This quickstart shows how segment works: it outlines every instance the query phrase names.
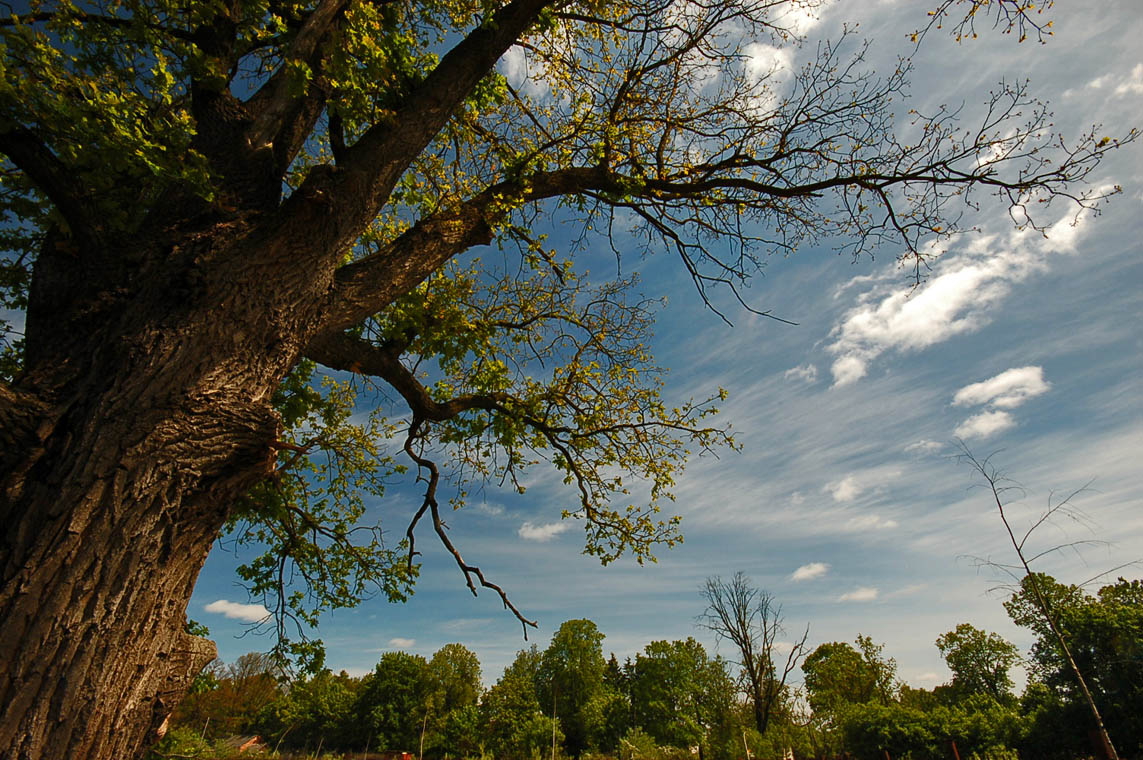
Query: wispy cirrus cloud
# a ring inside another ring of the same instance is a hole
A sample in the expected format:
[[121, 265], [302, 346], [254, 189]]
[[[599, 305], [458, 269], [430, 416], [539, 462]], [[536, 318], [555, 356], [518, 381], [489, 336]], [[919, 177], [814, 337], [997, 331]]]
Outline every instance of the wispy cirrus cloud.
[[270, 617], [270, 613], [262, 604], [246, 604], [234, 602], [222, 599], [204, 605], [204, 610], [209, 613], [222, 614], [227, 618], [241, 620], [245, 622], [254, 623], [263, 621]]
[[791, 580], [798, 581], [810, 580], [824, 576], [830, 570], [830, 564], [821, 562], [813, 562], [800, 566], [791, 576]]
[[389, 640], [389, 646], [393, 648], [402, 649], [406, 649], [415, 645], [416, 639], [412, 638], [394, 637]]
[[567, 522], [560, 522], [541, 524], [536, 524], [526, 520], [520, 527], [518, 531], [518, 535], [525, 540], [541, 542], [547, 542], [570, 528], [571, 524]]
[[869, 514], [852, 517], [846, 522], [845, 527], [848, 532], [862, 532], [866, 531], [890, 529], [898, 527], [898, 523], [896, 520], [885, 518], [875, 514]]
[[817, 367], [811, 363], [794, 367], [788, 370], [784, 374], [784, 378], [788, 380], [805, 382], [811, 384], [815, 382], [817, 378]]

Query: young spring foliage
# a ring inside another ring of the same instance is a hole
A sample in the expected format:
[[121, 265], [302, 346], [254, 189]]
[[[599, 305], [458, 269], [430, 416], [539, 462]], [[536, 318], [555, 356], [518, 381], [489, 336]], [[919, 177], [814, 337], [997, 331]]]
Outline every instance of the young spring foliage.
[[[471, 589], [490, 587], [526, 623], [503, 589], [464, 559], [446, 532], [439, 483], [525, 485], [524, 471], [546, 463], [568, 481], [567, 514], [584, 520], [587, 552], [607, 562], [626, 553], [641, 561], [678, 539], [677, 519], [658, 513], [688, 455], [733, 443], [726, 427], [709, 420], [723, 391], [692, 401], [664, 399], [661, 370], [648, 351], [653, 305], [630, 279], [591, 280], [584, 261], [593, 247], [623, 256], [670, 253], [706, 298], [716, 288], [736, 289], [774, 255], [819, 242], [858, 255], [888, 241], [922, 278], [933, 244], [959, 231], [962, 211], [994, 194], [1021, 227], [1042, 228], [1057, 200], [1088, 209], [1114, 190], [1084, 186], [1104, 155], [1137, 136], [1094, 129], [1062, 139], [1024, 82], [994, 88], [970, 118], [956, 109], [903, 113], [909, 63], [874, 73], [852, 31], [821, 45], [792, 72], [756, 65], [755, 45], [797, 45], [796, 18], [819, 7], [817, 0], [714, 2], [269, 0], [37, 0], [0, 18], [1, 296], [12, 317], [0, 347], [0, 484], [11, 540], [0, 547], [0, 564], [12, 570], [0, 592], [0, 637], [13, 651], [11, 670], [0, 673], [0, 701], [26, 700], [26, 714], [0, 724], [0, 751], [19, 756], [121, 756], [138, 751], [211, 653], [184, 631], [184, 609], [204, 557], [221, 530], [263, 550], [241, 573], [273, 612], [282, 637], [373, 591], [401, 599], [415, 576], [418, 531], [431, 530], [451, 553]], [[371, 509], [402, 466], [422, 481], [424, 499], [383, 538]], [[1016, 18], [1031, 18], [1031, 4], [966, 0], [939, 7]], [[576, 224], [571, 240], [546, 241], [542, 227], [553, 215]], [[50, 721], [60, 710], [94, 716], [81, 727]], [[88, 610], [84, 616], [43, 615], [43, 609]], [[61, 695], [34, 684], [80, 684]], [[375, 381], [394, 403], [375, 405]]]

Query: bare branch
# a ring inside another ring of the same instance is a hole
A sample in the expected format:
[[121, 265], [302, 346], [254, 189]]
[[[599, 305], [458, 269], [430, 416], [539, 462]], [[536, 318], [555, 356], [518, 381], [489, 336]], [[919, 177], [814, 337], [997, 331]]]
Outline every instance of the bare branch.
[[[1087, 683], [1072, 654], [1066, 638], [1057, 621], [1057, 616], [1048, 603], [1037, 576], [1032, 570], [1023, 550], [1023, 541], [1017, 540], [1005, 511], [1003, 493], [1008, 489], [1003, 485], [1005, 478], [990, 462], [991, 456], [982, 460], [977, 459], [963, 441], [958, 441], [961, 451], [960, 460], [974, 469], [980, 476], [989, 490], [1014, 550], [1018, 557], [1023, 571], [1021, 582], [1027, 581], [1032, 590], [1035, 603], [1059, 646], [1083, 695], [1110, 760], [1118, 760], [1118, 756]], [[1068, 503], [1070, 496], [1055, 505], [1056, 510]]]
[[523, 633], [526, 641], [528, 627], [537, 628], [537, 622], [526, 618], [511, 601], [501, 586], [488, 580], [478, 566], [466, 563], [446, 532], [447, 528], [439, 513], [439, 507], [436, 497], [436, 491], [439, 481], [439, 470], [434, 462], [418, 454], [413, 447], [414, 442], [420, 435], [423, 421], [414, 417], [404, 444], [404, 451], [417, 465], [420, 470], [428, 472], [425, 494], [422, 505], [411, 522], [407, 532], [410, 542], [410, 563], [412, 559], [412, 533], [416, 524], [428, 509], [435, 532], [444, 547], [453, 557], [464, 577], [467, 586], [474, 596], [479, 595], [473, 580], [474, 576], [481, 586], [497, 593], [504, 607], [512, 613], [522, 625]]
[[743, 573], [737, 572], [730, 581], [724, 582], [718, 577], [708, 578], [701, 591], [708, 604], [707, 610], [699, 619], [699, 624], [713, 632], [717, 638], [729, 640], [738, 650], [742, 672], [753, 707], [755, 727], [763, 734], [781, 702], [789, 676], [806, 655], [809, 630], [807, 626], [800, 640], [794, 644], [780, 668], [774, 656], [779, 637], [785, 633], [781, 609], [770, 594], [754, 586]]

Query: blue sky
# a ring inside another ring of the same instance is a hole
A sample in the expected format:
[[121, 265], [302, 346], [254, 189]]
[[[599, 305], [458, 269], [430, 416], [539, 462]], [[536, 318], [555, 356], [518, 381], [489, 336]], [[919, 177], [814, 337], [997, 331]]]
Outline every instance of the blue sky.
[[[558, 521], [574, 497], [549, 473], [534, 472], [526, 496], [488, 490], [449, 522], [462, 554], [505, 587], [522, 611], [541, 622], [530, 638], [543, 647], [562, 620], [586, 616], [605, 633], [604, 651], [628, 657], [653, 640], [695, 636], [714, 650], [714, 640], [694, 624], [704, 606], [698, 590], [706, 577], [743, 571], [781, 603], [791, 637], [809, 623], [811, 645], [869, 634], [897, 661], [901, 679], [928, 688], [949, 679], [933, 640], [962, 621], [995, 631], [1026, 648], [1031, 638], [1005, 618], [997, 573], [978, 567], [971, 557], [1011, 561], [1002, 526], [969, 468], [955, 463], [953, 440], [961, 437], [977, 454], [989, 455], [1027, 489], [1014, 514], [1030, 520], [1056, 495], [1093, 483], [1075, 502], [1091, 521], [1061, 523], [1038, 532], [1042, 546], [1091, 538], [1111, 543], [1046, 558], [1039, 569], [1076, 583], [1143, 556], [1143, 149], [1133, 144], [1101, 166], [1092, 182], [1124, 187], [1097, 218], [1072, 219], [1061, 205], [1049, 238], [1015, 231], [1002, 206], [986, 201], [972, 220], [980, 231], [954, 240], [921, 287], [912, 289], [891, 248], [854, 262], [824, 247], [770, 262], [745, 293], [750, 303], [799, 324], [792, 326], [730, 309], [731, 328], [701, 304], [682, 268], [666, 255], [624, 263], [642, 274], [644, 293], [669, 297], [656, 329], [655, 356], [670, 369], [668, 396], [679, 400], [724, 387], [732, 394], [723, 409], [744, 451], [694, 460], [676, 488], [686, 542], [643, 568], [623, 559], [605, 569], [583, 554], [581, 525]], [[1065, 1], [1052, 10], [1055, 33], [1045, 46], [984, 30], [978, 40], [958, 45], [946, 36], [931, 34], [916, 62], [912, 107], [965, 103], [970, 111], [1001, 78], [1031, 78], [1033, 93], [1052, 102], [1057, 128], [1067, 136], [1100, 122], [1115, 136], [1143, 123], [1143, 17], [1136, 0], [1108, 0], [1098, 11]], [[399, 606], [376, 600], [328, 616], [320, 625], [330, 667], [363, 674], [390, 648], [425, 654], [456, 640], [477, 652], [489, 684], [524, 644], [519, 626], [489, 591], [473, 599], [450, 558], [425, 534], [423, 572], [414, 598]], [[235, 556], [219, 548], [209, 558], [187, 612], [210, 627], [224, 660], [271, 645], [235, 617], [249, 600], [234, 581]], [[830, 3], [805, 28], [810, 39], [836, 34], [843, 21], [860, 21], [875, 66], [890, 66], [931, 3], [901, 0]], [[389, 529], [399, 532], [420, 499], [416, 491], [397, 487], [375, 511]], [[794, 66], [814, 52], [810, 44], [788, 54]], [[1141, 577], [1138, 565], [1119, 574]], [[502, 66], [512, 76], [511, 53]]]

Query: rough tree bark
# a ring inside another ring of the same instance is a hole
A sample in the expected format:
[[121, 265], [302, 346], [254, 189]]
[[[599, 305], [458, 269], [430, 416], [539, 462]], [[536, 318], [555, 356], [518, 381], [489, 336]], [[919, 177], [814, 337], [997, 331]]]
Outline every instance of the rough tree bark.
[[[351, 304], [340, 298], [334, 273], [345, 252], [385, 201], [398, 177], [448, 119], [456, 105], [536, 16], [548, 0], [517, 0], [458, 45], [411, 96], [393, 124], [366, 134], [333, 166], [314, 172], [290, 198], [280, 203], [281, 178], [323, 108], [321, 93], [284, 109], [286, 87], [272, 78], [258, 94], [242, 103], [226, 91], [193, 90], [198, 147], [224, 181], [214, 204], [175, 192], [130, 236], [110, 232], [69, 192], [66, 179], [27, 132], [7, 121], [0, 123], [0, 148], [46, 191], [68, 220], [70, 233], [51, 232], [36, 263], [27, 316], [26, 372], [14, 388], [0, 386], [0, 519], [6, 527], [0, 555], [0, 757], [13, 758], [131, 758], [160, 736], [166, 719], [200, 669], [215, 656], [214, 643], [184, 634], [185, 610], [196, 578], [233, 502], [274, 467], [278, 422], [270, 403], [273, 391], [311, 343], [383, 308], [488, 229], [470, 222], [466, 239], [433, 250], [407, 247], [359, 272]], [[312, 52], [344, 3], [326, 0], [311, 17], [313, 35], [299, 35], [301, 54]], [[204, 50], [225, 57], [227, 50], [211, 48], [212, 28], [199, 36]]]
[[[988, 129], [946, 147], [944, 117], [927, 122], [928, 141], [916, 147], [891, 142], [892, 162], [863, 153], [887, 125], [863, 112], [901, 87], [901, 71], [882, 87], [834, 71], [832, 58], [804, 72], [806, 92], [764, 157], [753, 157], [728, 145], [702, 168], [662, 160], [681, 125], [664, 109], [654, 171], [610, 164], [613, 145], [590, 164], [539, 168], [522, 178], [510, 173], [475, 195], [430, 213], [397, 238], [348, 266], [345, 255], [387, 202], [396, 183], [508, 49], [555, 0], [510, 0], [456, 44], [423, 80], [395, 90], [387, 114], [347, 146], [334, 112], [328, 123], [334, 164], [314, 167], [287, 200], [280, 197], [283, 178], [326, 111], [329, 81], [322, 74], [323, 48], [343, 21], [346, 0], [316, 0], [283, 38], [279, 66], [248, 99], [240, 100], [217, 73], [239, 71], [238, 2], [205, 3], [200, 28], [167, 30], [196, 49], [185, 87], [195, 128], [193, 147], [210, 165], [212, 200], [174, 180], [131, 230], [111, 229], [96, 200], [36, 130], [38, 117], [0, 112], [0, 154], [50, 202], [54, 220], [33, 269], [26, 318], [26, 361], [15, 385], [0, 387], [0, 652], [0, 758], [123, 758], [142, 751], [213, 651], [211, 643], [184, 635], [184, 611], [201, 565], [234, 500], [272, 471], [280, 431], [270, 398], [302, 356], [347, 370], [346, 330], [380, 312], [456, 254], [491, 239], [493, 226], [506, 218], [504, 198], [525, 202], [572, 193], [622, 207], [628, 194], [641, 188], [643, 203], [630, 206], [676, 252], [698, 285], [739, 275], [744, 262], [717, 263], [719, 275], [707, 278], [694, 265], [709, 254], [700, 244], [688, 244], [660, 217], [684, 210], [672, 224], [733, 233], [744, 204], [761, 220], [802, 215], [823, 192], [856, 188], [852, 223], [863, 241], [896, 232], [907, 242], [942, 230], [939, 211], [946, 201], [977, 184], [1006, 193], [1014, 204], [1035, 189], [1086, 204], [1101, 196], [1072, 197], [1067, 185], [1084, 180], [1103, 154], [1123, 142], [1088, 134], [1055, 165], [1026, 144], [1048, 118], [1039, 110], [1019, 138], [985, 136], [1027, 105], [1021, 88], [1006, 89], [988, 102]], [[660, 93], [659, 72], [673, 70], [713, 27], [680, 40], [685, 50], [670, 50], [654, 16], [641, 39], [661, 39], [637, 59], [612, 101], [609, 119], [626, 120], [630, 87], [640, 79], [648, 106]], [[365, 359], [412, 402], [421, 391], [376, 351]], [[961, 165], [996, 151], [1026, 165], [1011, 182], [1000, 179], [992, 162], [966, 170]], [[771, 701], [796, 661], [792, 653], [780, 678], [766, 651], [765, 666], [750, 671], [770, 678]], [[897, 217], [890, 194], [898, 186], [920, 210]], [[857, 196], [884, 204], [885, 218], [864, 217]], [[687, 128], [709, 138], [705, 119], [725, 112], [721, 104]], [[290, 72], [300, 67], [314, 75], [301, 94]], [[724, 198], [715, 218], [703, 211], [712, 192]], [[425, 420], [445, 409], [426, 403], [415, 411]], [[747, 135], [768, 135], [771, 127], [749, 121]], [[759, 82], [741, 80], [744, 94], [761, 92]], [[844, 83], [859, 99], [829, 93]], [[103, 16], [102, 22], [118, 29], [126, 20]], [[787, 144], [802, 131], [807, 147]], [[54, 14], [31, 14], [37, 24]], [[0, 24], [24, 24], [15, 15]]]

